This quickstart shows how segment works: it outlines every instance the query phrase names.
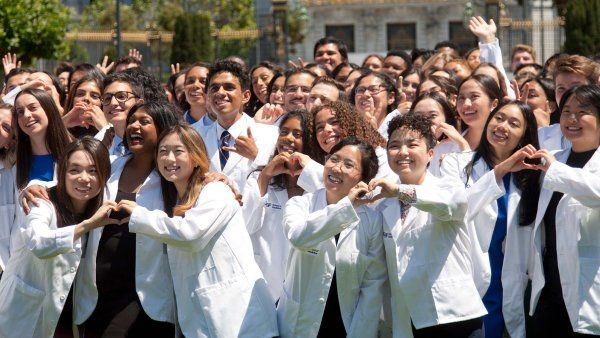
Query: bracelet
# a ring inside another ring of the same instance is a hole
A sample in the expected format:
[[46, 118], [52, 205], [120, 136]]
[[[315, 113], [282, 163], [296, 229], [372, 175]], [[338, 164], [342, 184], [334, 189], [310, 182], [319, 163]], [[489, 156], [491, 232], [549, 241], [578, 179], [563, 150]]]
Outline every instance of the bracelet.
[[397, 196], [400, 201], [411, 204], [416, 202], [416, 191], [414, 185], [410, 185], [400, 184], [398, 187]]

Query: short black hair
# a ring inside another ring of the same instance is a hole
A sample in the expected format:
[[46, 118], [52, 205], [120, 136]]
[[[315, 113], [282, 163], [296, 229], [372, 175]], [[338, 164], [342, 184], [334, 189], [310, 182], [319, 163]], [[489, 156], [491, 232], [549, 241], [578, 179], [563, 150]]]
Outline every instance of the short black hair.
[[8, 83], [9, 79], [15, 76], [23, 74], [31, 74], [36, 72], [36, 70], [34, 69], [28, 68], [24, 68], [18, 67], [20, 68], [13, 68], [9, 73], [5, 75], [4, 82], [5, 86]]
[[541, 74], [542, 70], [543, 70], [543, 66], [539, 64], [535, 63], [526, 63], [522, 64], [519, 64], [513, 73], [515, 75], [522, 69], [528, 67], [533, 67], [537, 72], [538, 70], [538, 75]]
[[132, 64], [136, 64], [139, 68], [142, 64], [142, 62], [138, 59], [132, 56], [126, 55], [128, 56], [123, 56], [119, 58], [115, 61], [114, 68], [115, 69], [119, 66], [124, 64], [125, 65]]
[[434, 51], [435, 49], [436, 51], [440, 48], [447, 47], [457, 50], [457, 47], [453, 42], [449, 41], [445, 40], [447, 41], [442, 41], [437, 43], [434, 47]]
[[318, 49], [320, 47], [327, 44], [334, 44], [337, 46], [338, 50], [342, 57], [342, 61], [347, 61], [348, 59], [348, 50], [346, 45], [342, 40], [329, 36], [322, 38], [317, 41], [314, 46], [313, 55], [313, 57], [315, 57]]
[[392, 135], [398, 129], [405, 128], [410, 131], [414, 131], [421, 135], [425, 140], [428, 149], [433, 149], [437, 142], [434, 134], [432, 130], [432, 121], [430, 117], [414, 114], [407, 114], [394, 117], [388, 124], [388, 145]]
[[412, 68], [412, 59], [410, 55], [404, 51], [403, 50], [399, 50], [393, 49], [395, 50], [389, 50], [384, 59], [389, 57], [392, 56], [396, 56], [401, 58], [405, 61], [407, 69]]
[[62, 73], [64, 72], [68, 72], [70, 74], [74, 69], [74, 68], [71, 63], [63, 61], [64, 62], [60, 62], [55, 69], [55, 75], [58, 76]]
[[250, 79], [248, 73], [244, 67], [240, 63], [233, 61], [225, 59], [221, 59], [216, 61], [210, 69], [207, 79], [205, 90], [207, 93], [213, 78], [220, 73], [227, 72], [231, 74], [238, 79], [241, 87], [242, 91], [250, 90]]
[[161, 83], [152, 75], [140, 67], [125, 69], [122, 73], [129, 74], [141, 89], [142, 91], [140, 97], [146, 102], [167, 102], [168, 99], [164, 90]]
[[128, 72], [122, 72], [118, 73], [112, 73], [105, 77], [103, 82], [103, 86], [105, 90], [110, 85], [115, 82], [119, 82], [126, 83], [130, 86], [133, 93], [137, 98], [143, 98], [143, 92], [142, 87], [134, 77]]
[[[143, 109], [152, 119], [156, 129], [157, 137], [164, 131], [175, 125], [179, 124], [179, 108], [168, 102], [138, 102], [133, 106], [132, 106], [127, 115], [127, 125], [130, 123], [130, 119], [136, 111]], [[127, 139], [124, 145], [128, 150]]]
[[431, 57], [432, 56], [436, 54], [435, 50], [424, 49], [420, 48], [416, 48], [411, 51], [411, 59], [413, 63], [417, 59], [422, 56], [424, 57], [425, 61]]
[[361, 176], [361, 182], [369, 183], [376, 175], [379, 169], [379, 164], [378, 159], [376, 153], [374, 149], [370, 144], [363, 140], [358, 139], [354, 136], [350, 136], [345, 138], [338, 143], [330, 150], [331, 156], [341, 149], [346, 146], [357, 146], [361, 154], [361, 165], [362, 169]]

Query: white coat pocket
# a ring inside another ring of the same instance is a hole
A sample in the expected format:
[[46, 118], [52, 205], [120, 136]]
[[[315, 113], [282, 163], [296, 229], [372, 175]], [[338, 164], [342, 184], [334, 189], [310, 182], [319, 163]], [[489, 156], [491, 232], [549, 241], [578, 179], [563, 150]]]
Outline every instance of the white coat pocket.
[[0, 337], [33, 337], [36, 326], [35, 322], [39, 317], [45, 295], [45, 292], [26, 284], [22, 279], [15, 275], [5, 275], [1, 284], [0, 293]]
[[296, 336], [296, 327], [299, 315], [300, 303], [292, 299], [291, 295], [284, 287], [282, 296], [280, 297], [279, 302], [277, 308], [277, 319], [281, 337], [292, 337]]
[[245, 276], [238, 276], [222, 282], [216, 285], [196, 289], [194, 293], [202, 313], [206, 320], [211, 337], [244, 337], [248, 336], [267, 337], [272, 333], [272, 328], [276, 327], [275, 322], [275, 308], [270, 302], [270, 297], [264, 280], [260, 279], [254, 283], [250, 283]]

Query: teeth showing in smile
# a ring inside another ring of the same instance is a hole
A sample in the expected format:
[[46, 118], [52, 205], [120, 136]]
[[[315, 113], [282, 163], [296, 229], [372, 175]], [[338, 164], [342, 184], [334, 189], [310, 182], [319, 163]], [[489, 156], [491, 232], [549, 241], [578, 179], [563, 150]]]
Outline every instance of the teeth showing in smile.
[[200, 97], [204, 94], [200, 91], [193, 91], [188, 94], [192, 97]]
[[572, 131], [577, 131], [581, 130], [581, 127], [574, 126], [571, 126], [567, 127], [567, 130]]
[[282, 145], [281, 148], [284, 152], [288, 152], [293, 153], [295, 151], [295, 147], [288, 145]]
[[476, 111], [474, 110], [468, 110], [463, 113], [465, 115], [472, 115], [476, 114]]
[[331, 143], [335, 143], [338, 137], [336, 136], [331, 136], [327, 138], [326, 138], [324, 142], [327, 145]]
[[504, 140], [508, 139], [508, 135], [505, 134], [505, 133], [498, 131], [496, 131], [492, 134], [494, 135], [496, 139], [500, 140]]
[[29, 121], [26, 125], [26, 127], [30, 127], [37, 123], [39, 121], [35, 120], [33, 120]]
[[331, 175], [328, 175], [327, 177], [330, 182], [336, 184], [340, 184], [344, 181], [340, 179]]
[[92, 189], [89, 187], [76, 187], [75, 190], [82, 193], [86, 193], [90, 191]]
[[396, 161], [396, 164], [401, 165], [410, 165], [413, 161], [409, 159], [404, 159]]
[[180, 167], [178, 166], [167, 166], [169, 167], [165, 167], [165, 171], [171, 173], [172, 173], [176, 172]]
[[137, 142], [135, 143], [142, 142], [144, 140], [142, 136], [139, 134], [132, 134], [130, 136], [130, 140], [133, 142]]

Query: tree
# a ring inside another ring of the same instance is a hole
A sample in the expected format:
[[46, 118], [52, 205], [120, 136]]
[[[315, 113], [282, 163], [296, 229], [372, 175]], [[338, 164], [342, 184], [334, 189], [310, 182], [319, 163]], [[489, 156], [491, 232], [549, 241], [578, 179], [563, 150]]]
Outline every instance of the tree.
[[172, 46], [171, 63], [192, 63], [198, 61], [206, 61], [210, 62], [214, 57], [211, 33], [211, 19], [209, 15], [203, 12], [195, 13], [184, 13], [177, 17], [174, 27], [174, 34]]
[[600, 2], [596, 0], [570, 0], [567, 5], [565, 30], [566, 38], [564, 47], [565, 51], [570, 54], [577, 54], [590, 56], [596, 54], [600, 49]]
[[4, 52], [8, 51], [15, 52], [24, 64], [30, 64], [33, 58], [62, 59], [68, 56], [68, 45], [64, 38], [69, 20], [69, 10], [58, 0], [0, 0], [0, 50]]

